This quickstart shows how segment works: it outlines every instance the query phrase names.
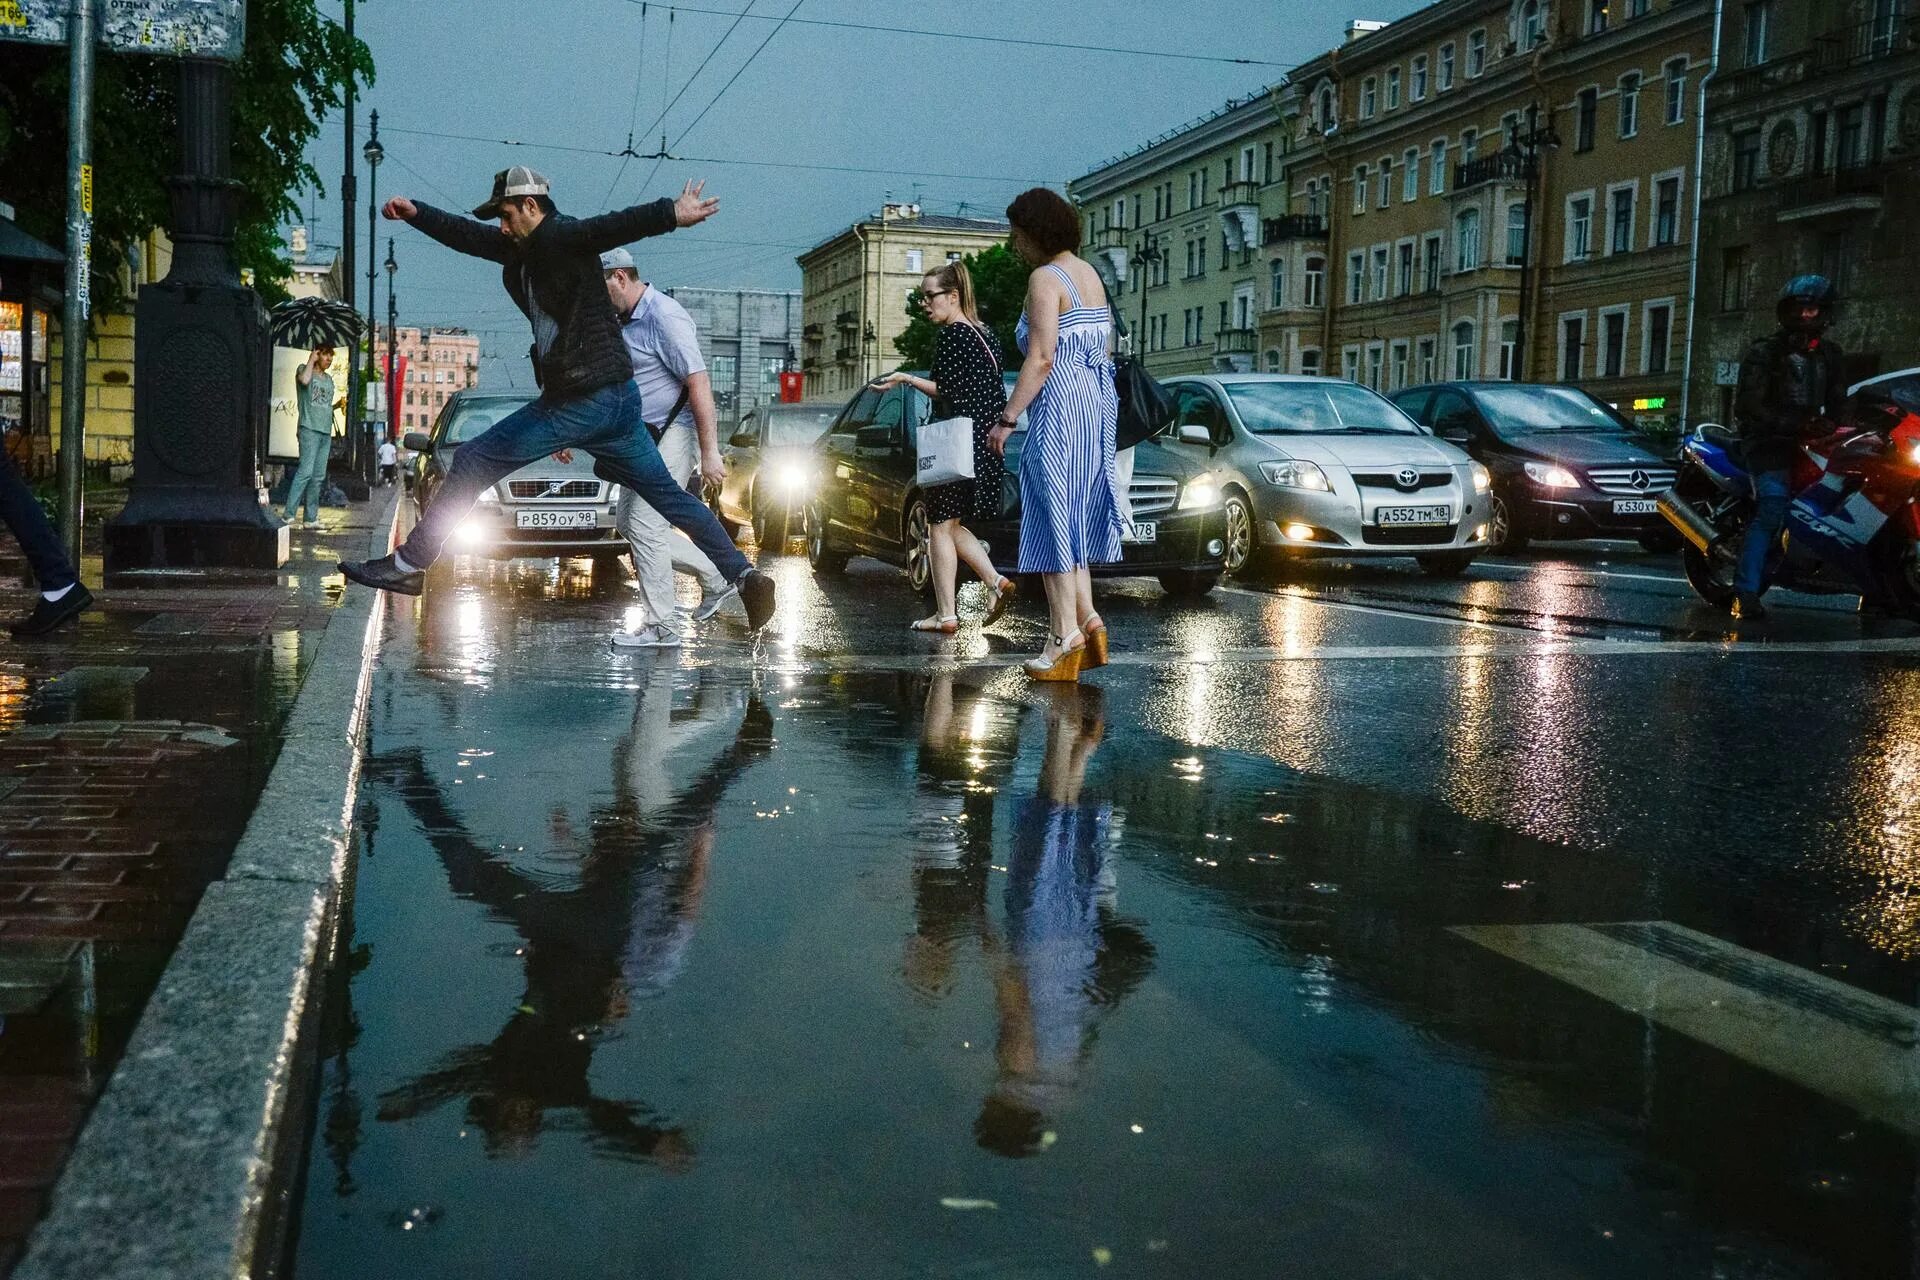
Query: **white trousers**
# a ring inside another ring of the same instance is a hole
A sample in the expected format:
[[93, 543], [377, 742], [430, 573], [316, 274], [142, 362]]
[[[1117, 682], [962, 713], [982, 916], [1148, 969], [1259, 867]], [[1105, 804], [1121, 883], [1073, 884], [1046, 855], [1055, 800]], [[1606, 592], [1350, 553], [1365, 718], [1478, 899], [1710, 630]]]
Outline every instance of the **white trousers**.
[[[624, 492], [616, 511], [616, 526], [629, 544], [647, 616], [646, 624], [657, 624], [678, 635], [680, 630], [675, 609], [675, 570], [697, 577], [705, 594], [724, 592], [728, 584], [709, 558], [651, 506], [630, 492]], [[658, 445], [661, 456], [674, 480], [684, 486], [697, 468], [698, 446], [694, 429], [682, 423], [667, 428]]]

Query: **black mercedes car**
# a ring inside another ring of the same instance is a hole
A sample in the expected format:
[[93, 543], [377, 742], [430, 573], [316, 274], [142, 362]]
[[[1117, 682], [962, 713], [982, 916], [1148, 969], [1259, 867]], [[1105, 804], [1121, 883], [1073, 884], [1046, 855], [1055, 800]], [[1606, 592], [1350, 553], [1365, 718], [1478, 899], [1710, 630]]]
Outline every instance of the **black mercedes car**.
[[1658, 496], [1672, 486], [1677, 469], [1669, 448], [1644, 435], [1612, 407], [1583, 390], [1567, 385], [1461, 381], [1420, 386], [1392, 394], [1389, 398], [1441, 438], [1456, 443], [1490, 470], [1493, 481], [1490, 544], [1495, 550], [1518, 552], [1532, 539], [1624, 538], [1638, 540], [1650, 550], [1673, 550], [1674, 536], [1655, 508]]
[[[809, 562], [817, 573], [839, 573], [852, 555], [865, 554], [904, 567], [915, 590], [926, 590], [930, 581], [927, 509], [916, 484], [918, 427], [928, 420], [932, 402], [923, 393], [901, 384], [883, 392], [864, 388], [849, 401], [816, 445], [816, 486], [806, 509], [805, 530]], [[1096, 577], [1154, 576], [1170, 594], [1194, 598], [1211, 592], [1224, 570], [1226, 518], [1220, 489], [1203, 462], [1151, 439], [1137, 446], [1129, 494], [1133, 512], [1133, 536], [1123, 547], [1123, 562], [1092, 568]], [[1007, 477], [999, 519], [974, 526], [1002, 572], [1015, 572], [1019, 540], [1018, 465], [1026, 428], [1024, 419], [1006, 445]]]

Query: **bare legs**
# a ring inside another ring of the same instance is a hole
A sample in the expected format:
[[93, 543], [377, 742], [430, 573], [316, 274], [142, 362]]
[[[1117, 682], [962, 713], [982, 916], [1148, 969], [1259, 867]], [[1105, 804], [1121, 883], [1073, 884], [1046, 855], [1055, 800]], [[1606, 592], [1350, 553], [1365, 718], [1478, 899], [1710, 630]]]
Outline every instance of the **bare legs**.
[[932, 583], [936, 602], [935, 622], [957, 617], [957, 584], [959, 562], [964, 561], [982, 581], [991, 587], [997, 587], [1000, 577], [985, 548], [971, 531], [963, 527], [957, 519], [934, 523], [929, 532]]

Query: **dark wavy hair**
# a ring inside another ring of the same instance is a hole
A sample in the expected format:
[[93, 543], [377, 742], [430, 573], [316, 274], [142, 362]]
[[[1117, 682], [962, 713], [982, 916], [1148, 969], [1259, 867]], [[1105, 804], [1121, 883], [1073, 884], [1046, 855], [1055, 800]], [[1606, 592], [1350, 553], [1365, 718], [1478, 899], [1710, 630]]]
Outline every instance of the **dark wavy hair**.
[[1055, 191], [1037, 186], [1020, 194], [1007, 206], [1006, 215], [1010, 224], [1022, 232], [1045, 257], [1077, 252], [1081, 245], [1081, 219], [1073, 205]]

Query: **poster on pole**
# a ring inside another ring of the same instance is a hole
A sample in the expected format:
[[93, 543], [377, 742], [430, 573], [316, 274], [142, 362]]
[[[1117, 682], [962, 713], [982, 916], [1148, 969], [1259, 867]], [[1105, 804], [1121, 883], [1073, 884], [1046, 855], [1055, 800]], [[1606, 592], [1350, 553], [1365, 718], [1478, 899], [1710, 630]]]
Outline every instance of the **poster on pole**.
[[[237, 62], [244, 52], [245, 0], [97, 0], [97, 42], [114, 52], [203, 57]], [[71, 0], [0, 0], [0, 39], [57, 45], [66, 44]]]

